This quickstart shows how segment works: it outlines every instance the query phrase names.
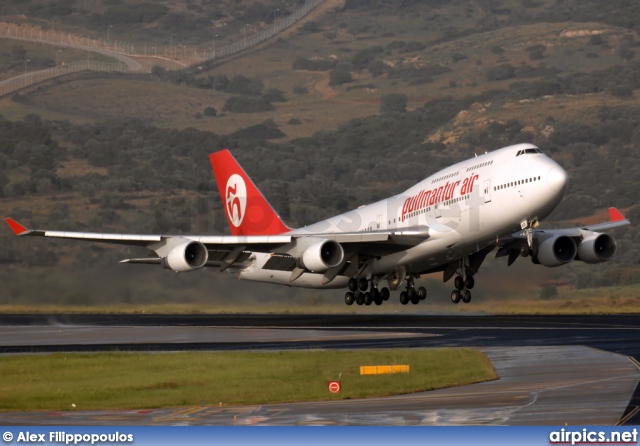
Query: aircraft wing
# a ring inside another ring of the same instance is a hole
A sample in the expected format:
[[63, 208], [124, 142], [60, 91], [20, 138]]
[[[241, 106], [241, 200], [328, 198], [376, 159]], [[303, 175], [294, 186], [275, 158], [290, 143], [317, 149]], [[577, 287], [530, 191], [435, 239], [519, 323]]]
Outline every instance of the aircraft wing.
[[[629, 225], [630, 221], [625, 218], [616, 208], [609, 208], [609, 221], [592, 225], [579, 226], [572, 228], [536, 230], [533, 231], [534, 238], [547, 238], [545, 235], [554, 236], [583, 237], [587, 233], [609, 230], [624, 226]], [[523, 231], [512, 234], [512, 238], [522, 239], [526, 239], [526, 233]]]
[[[592, 225], [587, 225], [570, 228], [554, 229], [537, 229], [532, 231], [531, 235], [536, 245], [540, 246], [548, 240], [552, 241], [564, 238], [571, 238], [574, 244], [579, 246], [585, 241], [593, 249], [599, 252], [592, 257], [585, 250], [584, 260], [590, 263], [595, 263], [605, 260], [609, 260], [609, 254], [603, 254], [608, 251], [612, 258], [615, 253], [615, 241], [609, 236], [600, 233], [602, 232], [631, 224], [616, 208], [608, 208], [609, 221]], [[522, 249], [526, 249], [528, 237], [526, 229], [504, 237], [500, 237], [496, 242], [499, 248], [496, 257], [509, 256], [508, 266], [512, 264], [517, 258]], [[556, 250], [559, 257], [561, 251], [574, 252], [570, 242], [568, 247], [549, 245], [549, 250]], [[592, 246], [595, 239], [602, 235], [601, 245], [597, 247]], [[557, 266], [552, 258], [546, 266]], [[566, 260], [575, 258], [569, 254]], [[580, 257], [580, 252], [577, 253], [576, 259]], [[567, 261], [558, 261], [559, 265]]]
[[[328, 233], [311, 233], [297, 232], [275, 235], [249, 235], [245, 236], [213, 235], [179, 235], [103, 233], [60, 231], [29, 229], [11, 218], [5, 220], [16, 236], [36, 236], [132, 246], [145, 247], [155, 252], [158, 256], [126, 259], [121, 263], [161, 264], [164, 257], [168, 256], [174, 247], [195, 242], [204, 246], [207, 252], [205, 264], [199, 266], [218, 266], [223, 270], [233, 265], [240, 264], [248, 260], [253, 252], [280, 253], [294, 260], [296, 256], [296, 244], [307, 246], [309, 241], [317, 241], [330, 240], [340, 244], [344, 249], [346, 255], [372, 256], [383, 255], [403, 250], [410, 246], [420, 243], [429, 238], [429, 227], [421, 226], [395, 231], [383, 231]], [[275, 261], [277, 269], [289, 270], [294, 267], [288, 262], [280, 268]], [[299, 243], [306, 238], [307, 243]]]

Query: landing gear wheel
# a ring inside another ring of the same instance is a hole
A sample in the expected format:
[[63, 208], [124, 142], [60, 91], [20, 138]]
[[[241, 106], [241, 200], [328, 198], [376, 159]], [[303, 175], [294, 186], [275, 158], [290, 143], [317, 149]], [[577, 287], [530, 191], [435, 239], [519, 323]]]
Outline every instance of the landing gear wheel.
[[471, 292], [467, 289], [466, 289], [461, 292], [461, 296], [464, 303], [469, 303], [471, 300]]
[[412, 304], [417, 305], [420, 301], [420, 299], [418, 293], [414, 291], [411, 296], [411, 300], [410, 298]]
[[352, 278], [349, 279], [348, 284], [348, 289], [352, 292], [356, 292], [358, 288], [358, 283], [357, 279], [356, 279], [352, 277]]
[[367, 280], [363, 278], [358, 281], [358, 283], [360, 291], [366, 291], [368, 287], [368, 282]]
[[380, 292], [377, 288], [372, 288], [371, 293], [372, 298], [373, 302], [377, 305], [381, 305], [383, 301], [382, 296]]
[[351, 292], [347, 292], [345, 295], [345, 304], [351, 306], [355, 301], [355, 297], [353, 293]]
[[531, 254], [531, 250], [529, 246], [525, 244], [525, 245], [522, 246], [520, 250], [520, 255], [523, 257], [527, 257]]
[[400, 293], [400, 303], [403, 305], [407, 305], [409, 301], [408, 295], [407, 292], [404, 291]]
[[372, 293], [367, 292], [365, 293], [364, 294], [364, 303], [366, 306], [370, 306], [372, 304], [373, 300], [371, 294]]
[[463, 276], [457, 276], [454, 281], [454, 287], [458, 290], [462, 290], [464, 287], [464, 279], [461, 277]]
[[459, 303], [461, 299], [461, 292], [458, 290], [453, 290], [451, 294], [451, 301], [455, 304]]
[[427, 291], [425, 287], [419, 287], [417, 291], [418, 296], [420, 300], [425, 300], [427, 296]]
[[385, 287], [381, 289], [381, 294], [383, 301], [387, 301], [390, 297], [390, 292], [388, 288]]
[[467, 289], [473, 289], [474, 285], [475, 285], [475, 281], [473, 277], [474, 276], [468, 276], [464, 281], [464, 287]]
[[363, 305], [364, 303], [364, 294], [362, 293], [358, 293], [356, 296], [356, 303], [359, 305]]
[[414, 288], [410, 287], [411, 288], [407, 288], [407, 295], [409, 300], [412, 302], [417, 295], [417, 294], [416, 290]]

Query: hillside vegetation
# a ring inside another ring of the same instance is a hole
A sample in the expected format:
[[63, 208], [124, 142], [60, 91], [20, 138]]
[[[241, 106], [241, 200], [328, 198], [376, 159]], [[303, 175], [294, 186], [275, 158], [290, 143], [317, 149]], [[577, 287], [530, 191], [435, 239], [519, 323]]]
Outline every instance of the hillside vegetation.
[[[533, 142], [567, 169], [572, 179], [568, 195], [549, 219], [556, 226], [604, 219], [607, 206], [619, 206], [633, 222], [640, 222], [640, 104], [637, 97], [640, 84], [639, 7], [625, 2], [527, 0], [481, 1], [346, 1], [342, 7], [311, 18], [291, 38], [283, 38], [228, 62], [174, 73], [157, 68], [148, 76], [89, 74], [53, 81], [1, 101], [4, 117], [0, 122], [0, 210], [32, 226], [60, 229], [138, 232], [224, 232], [226, 224], [207, 158], [208, 153], [228, 146], [289, 225], [300, 226], [396, 193], [445, 166], [484, 151], [519, 142]], [[262, 286], [233, 287], [222, 275], [203, 271], [180, 277], [149, 267], [115, 267], [117, 260], [142, 253], [117, 248], [17, 239], [4, 230], [0, 262], [13, 274], [0, 304], [24, 301], [86, 303], [169, 301], [223, 299], [230, 295], [261, 294]], [[536, 297], [543, 283], [563, 283], [580, 289], [640, 283], [640, 231], [637, 224], [616, 232], [620, 253], [614, 261], [592, 267], [577, 263], [553, 270], [518, 263], [508, 271], [503, 262], [486, 261], [478, 281], [480, 299], [502, 293], [513, 296], [512, 283], [520, 283]], [[87, 27], [113, 7], [131, 7], [131, 1], [108, 0], [89, 7], [69, 1], [69, 19]], [[186, 17], [210, 13], [208, 2], [173, 2], [164, 15], [148, 19], [149, 34], [157, 31], [180, 4]], [[215, 2], [226, 16], [240, 17], [235, 8], [265, 7], [263, 2]], [[318, 293], [269, 288], [269, 295], [279, 299], [302, 295], [316, 302]], [[109, 292], [97, 278], [122, 275], [129, 281]], [[16, 13], [38, 0], [2, 6]], [[40, 287], [28, 281], [35, 270], [40, 274]], [[74, 271], [73, 277], [57, 278], [62, 268]], [[116, 22], [123, 30], [131, 24]]]

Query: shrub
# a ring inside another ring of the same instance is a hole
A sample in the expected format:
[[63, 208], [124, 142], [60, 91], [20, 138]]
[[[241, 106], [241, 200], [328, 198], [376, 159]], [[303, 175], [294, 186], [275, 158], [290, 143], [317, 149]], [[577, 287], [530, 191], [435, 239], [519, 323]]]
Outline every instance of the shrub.
[[385, 50], [380, 46], [376, 46], [365, 49], [359, 51], [353, 56], [352, 61], [353, 66], [357, 69], [361, 69], [365, 68], [368, 64], [376, 59], [376, 55], [381, 53]]
[[406, 111], [407, 101], [407, 95], [399, 93], [391, 93], [382, 96], [381, 99], [380, 109], [381, 113], [385, 114], [394, 113], [402, 113]]
[[223, 111], [237, 113], [249, 113], [275, 110], [275, 108], [272, 104], [262, 98], [245, 96], [231, 96], [225, 103], [223, 107]]
[[285, 102], [287, 101], [284, 95], [284, 92], [278, 89], [274, 88], [270, 88], [266, 90], [262, 93], [262, 98], [268, 102]]
[[508, 64], [502, 64], [488, 69], [486, 73], [486, 78], [491, 81], [496, 81], [509, 79], [515, 77], [515, 68]]
[[545, 52], [547, 48], [545, 45], [539, 44], [527, 48], [527, 51], [529, 55], [529, 58], [533, 60], [539, 60], [544, 58], [545, 57], [544, 52]]
[[299, 95], [308, 94], [309, 92], [306, 86], [295, 86], [293, 89], [293, 93]]
[[311, 33], [316, 33], [320, 31], [321, 30], [316, 21], [309, 21], [303, 24], [303, 31]]
[[347, 83], [354, 81], [353, 80], [351, 72], [344, 69], [335, 69], [330, 71], [330, 78], [329, 85], [334, 86], [341, 85]]
[[257, 78], [251, 79], [241, 75], [235, 75], [226, 87], [226, 91], [234, 94], [238, 94], [258, 96], [260, 95], [265, 85]]
[[210, 106], [205, 108], [203, 113], [205, 117], [206, 116], [211, 117], [216, 117], [217, 115], [217, 110], [213, 107]]
[[368, 64], [367, 69], [373, 77], [377, 77], [387, 72], [389, 67], [381, 60], [377, 59], [372, 61]]

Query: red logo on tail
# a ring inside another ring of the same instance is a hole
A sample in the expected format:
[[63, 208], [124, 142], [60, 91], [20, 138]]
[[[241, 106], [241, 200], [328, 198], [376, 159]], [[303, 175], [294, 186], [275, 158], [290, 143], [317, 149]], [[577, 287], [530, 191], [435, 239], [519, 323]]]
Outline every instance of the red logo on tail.
[[237, 174], [233, 174], [228, 179], [226, 187], [226, 210], [231, 224], [236, 227], [240, 227], [244, 218], [246, 208], [247, 196], [247, 191], [245, 183], [242, 177]]

